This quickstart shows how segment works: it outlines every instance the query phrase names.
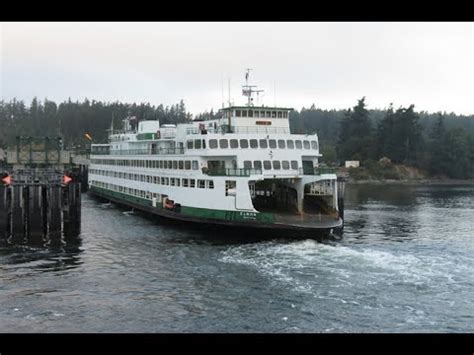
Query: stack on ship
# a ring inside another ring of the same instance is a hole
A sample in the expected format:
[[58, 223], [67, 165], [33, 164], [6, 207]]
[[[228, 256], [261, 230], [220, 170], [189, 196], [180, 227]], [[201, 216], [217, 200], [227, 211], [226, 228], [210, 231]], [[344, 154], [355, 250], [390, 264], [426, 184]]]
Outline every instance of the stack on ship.
[[292, 108], [253, 105], [253, 94], [261, 91], [247, 82], [242, 91], [248, 99], [246, 105], [240, 106], [230, 105], [220, 110], [218, 119], [174, 125], [166, 124], [160, 125], [158, 120], [137, 121], [135, 117], [124, 118], [122, 130], [111, 130], [108, 144], [92, 144], [88, 181], [90, 193], [160, 216], [183, 221], [214, 224], [256, 229], [307, 232], [318, 234], [341, 230], [343, 225], [343, 214], [340, 207], [343, 198], [338, 198], [338, 181], [335, 173], [319, 166], [320, 153], [317, 135], [295, 134], [290, 133], [289, 116]]

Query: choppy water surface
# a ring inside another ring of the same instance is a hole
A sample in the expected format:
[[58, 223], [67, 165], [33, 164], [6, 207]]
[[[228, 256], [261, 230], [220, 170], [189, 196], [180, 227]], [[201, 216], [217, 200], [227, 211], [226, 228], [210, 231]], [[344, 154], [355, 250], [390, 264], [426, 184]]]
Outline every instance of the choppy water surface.
[[321, 243], [308, 239], [264, 239], [233, 236], [216, 230], [193, 230], [158, 223], [137, 213], [129, 213], [122, 208], [83, 195], [82, 231], [78, 242], [60, 250], [0, 248], [0, 332], [474, 332], [474, 186], [348, 186], [346, 192], [346, 225], [343, 239]]

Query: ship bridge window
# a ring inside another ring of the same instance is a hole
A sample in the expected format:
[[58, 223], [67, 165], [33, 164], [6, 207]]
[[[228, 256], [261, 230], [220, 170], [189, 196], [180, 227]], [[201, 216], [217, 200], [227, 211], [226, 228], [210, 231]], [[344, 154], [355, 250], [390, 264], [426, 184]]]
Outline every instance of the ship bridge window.
[[259, 118], [259, 111], [254, 111], [254, 117]]
[[302, 149], [302, 142], [300, 140], [296, 140], [295, 143], [296, 148], [298, 149]]
[[214, 189], [214, 184], [213, 180], [207, 180], [208, 186], [206, 186], [210, 189]]
[[303, 140], [304, 148], [305, 149], [310, 149], [310, 142], [305, 140], [304, 142]]
[[281, 139], [282, 140], [278, 140], [278, 148], [283, 149], [285, 149], [285, 140]]
[[178, 160], [178, 168], [181, 170], [185, 169], [184, 168], [184, 161], [180, 160], [179, 162]]
[[197, 149], [201, 149], [201, 141], [200, 139], [198, 140], [194, 140], [194, 148]]
[[290, 166], [289, 161], [284, 160], [283, 162], [282, 160], [282, 168], [285, 170], [289, 170]]
[[240, 139], [240, 148], [248, 148], [248, 140], [244, 139]]
[[199, 168], [198, 161], [194, 160], [192, 162], [192, 170], [198, 170]]
[[187, 143], [187, 149], [193, 149], [193, 142], [192, 140], [188, 140]]
[[243, 168], [246, 169], [252, 169], [252, 162], [250, 161], [244, 161], [243, 164]]
[[236, 110], [235, 113], [236, 118], [237, 117], [241, 117], [241, 110]]
[[185, 170], [190, 170], [191, 168], [191, 161], [187, 160], [184, 164]]
[[218, 139], [210, 139], [209, 142], [209, 148], [214, 149], [216, 149], [218, 147], [217, 140]]
[[195, 179], [190, 179], [189, 182], [190, 182], [189, 187], [191, 188], [195, 188]]
[[188, 187], [189, 185], [189, 180], [185, 178], [183, 178], [182, 181], [182, 186], [184, 187]]
[[253, 117], [253, 110], [249, 110], [248, 113], [248, 117]]
[[238, 140], [236, 139], [230, 139], [230, 148], [238, 148]]
[[291, 163], [291, 167], [293, 170], [297, 170], [298, 168], [298, 161], [294, 160], [292, 160]]
[[289, 112], [285, 111], [283, 113], [283, 118], [288, 118], [288, 113]]
[[294, 149], [294, 144], [293, 140], [287, 140], [287, 148], [290, 149]]
[[264, 169], [267, 170], [271, 170], [271, 161], [265, 160], [263, 163]]
[[254, 162], [254, 169], [261, 170], [262, 168], [262, 162], [258, 160], [257, 160], [255, 161]]
[[198, 188], [205, 188], [205, 180], [197, 180], [198, 184]]
[[311, 141], [311, 146], [313, 150], [317, 150], [318, 148], [318, 142], [316, 141]]
[[168, 160], [170, 161], [167, 161], [167, 167], [168, 169], [172, 169], [172, 161]]
[[276, 118], [276, 111], [272, 111], [272, 118]]
[[220, 139], [219, 141], [219, 145], [221, 149], [225, 149], [228, 148], [228, 140], [226, 139]]
[[274, 161], [273, 162], [273, 169], [278, 170], [282, 169], [281, 168], [281, 164], [280, 161], [276, 160]]
[[259, 140], [260, 148], [266, 148], [268, 147], [267, 142], [267, 140], [265, 139], [261, 139]]
[[271, 118], [271, 111], [266, 111], [266, 116], [267, 118]]
[[247, 110], [242, 110], [242, 117], [247, 117]]
[[250, 139], [250, 147], [253, 148], [258, 148], [258, 143], [257, 139]]
[[272, 148], [276, 148], [276, 140], [272, 139], [270, 139], [269, 142], [269, 147]]
[[278, 113], [278, 118], [282, 118], [283, 116], [283, 114], [280, 110]]

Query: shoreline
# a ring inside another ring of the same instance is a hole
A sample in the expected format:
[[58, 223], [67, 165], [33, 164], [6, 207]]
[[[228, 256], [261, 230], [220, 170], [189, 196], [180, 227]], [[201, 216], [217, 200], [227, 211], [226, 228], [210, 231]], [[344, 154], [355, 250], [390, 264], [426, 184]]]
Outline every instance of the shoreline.
[[375, 180], [354, 180], [349, 178], [346, 182], [349, 185], [474, 185], [474, 179], [430, 179], [408, 180], [397, 180], [393, 179]]

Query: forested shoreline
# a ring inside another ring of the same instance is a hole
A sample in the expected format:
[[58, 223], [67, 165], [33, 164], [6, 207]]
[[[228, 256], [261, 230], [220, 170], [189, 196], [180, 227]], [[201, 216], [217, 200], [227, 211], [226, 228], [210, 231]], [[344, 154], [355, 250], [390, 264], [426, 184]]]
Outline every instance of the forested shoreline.
[[[360, 98], [354, 107], [343, 110], [326, 110], [318, 108], [314, 105], [290, 113], [290, 125], [293, 133], [318, 133], [324, 164], [341, 166], [345, 160], [359, 160], [367, 173], [384, 178], [393, 178], [395, 171], [392, 165], [401, 164], [421, 169], [429, 176], [463, 179], [474, 177], [474, 116], [465, 116], [452, 113], [437, 113], [417, 112], [414, 106], [396, 108], [391, 105], [385, 109], [368, 109], [364, 98]], [[35, 98], [28, 104], [21, 100], [0, 101], [0, 148], [4, 148], [14, 143], [16, 136], [62, 136], [67, 147], [85, 148], [90, 142], [83, 137], [87, 133], [92, 137], [94, 142], [105, 142], [113, 118], [115, 128], [121, 127], [121, 120], [128, 115], [136, 116], [140, 120], [160, 119], [160, 123], [179, 123], [188, 122], [195, 118], [208, 119], [217, 117], [217, 112], [212, 111], [193, 115], [187, 111], [183, 99], [178, 103], [169, 106], [138, 103], [105, 102], [93, 100], [73, 101], [69, 100], [59, 103], [46, 99], [42, 101]]]

